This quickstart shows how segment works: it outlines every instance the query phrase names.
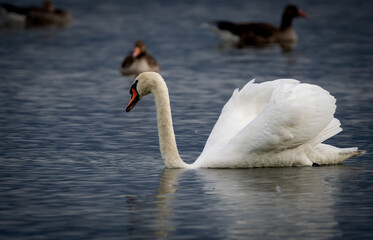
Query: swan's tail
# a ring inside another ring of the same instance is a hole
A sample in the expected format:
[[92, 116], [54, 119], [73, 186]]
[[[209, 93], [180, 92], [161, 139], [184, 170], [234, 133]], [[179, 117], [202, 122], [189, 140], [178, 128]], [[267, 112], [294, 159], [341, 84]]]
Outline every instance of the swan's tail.
[[338, 159], [338, 165], [339, 163], [341, 164], [346, 160], [353, 157], [365, 154], [365, 151], [361, 150], [357, 150], [359, 149], [356, 147], [352, 147], [350, 148], [346, 148], [340, 149], [339, 155], [337, 159]]
[[343, 148], [339, 148], [326, 144], [319, 144], [313, 149], [316, 151], [309, 152], [308, 156], [311, 162], [321, 165], [326, 165], [341, 164], [346, 160], [353, 157], [365, 154], [365, 151], [360, 150], [359, 151], [357, 147]]
[[358, 150], [356, 151], [354, 156], [364, 155], [366, 152], [367, 151], [362, 150]]
[[356, 156], [362, 155], [366, 153], [365, 152], [364, 150], [358, 150], [358, 148], [357, 147], [353, 147], [351, 148], [347, 148], [341, 149], [340, 153], [338, 153], [342, 156], [346, 156], [347, 158], [345, 159], [350, 158]]

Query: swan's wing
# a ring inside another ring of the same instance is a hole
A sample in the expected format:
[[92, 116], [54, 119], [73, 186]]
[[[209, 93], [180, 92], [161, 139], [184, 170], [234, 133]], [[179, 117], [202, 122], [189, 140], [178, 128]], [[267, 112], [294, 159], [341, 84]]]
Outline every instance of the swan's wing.
[[240, 146], [245, 148], [247, 152], [276, 151], [282, 151], [286, 149], [292, 149], [304, 144], [315, 145], [336, 134], [341, 131], [339, 120], [333, 118], [336, 107], [335, 102], [335, 98], [319, 86], [307, 84], [282, 84], [274, 90], [270, 101], [261, 114], [245, 127], [235, 136], [231, 140], [229, 144], [233, 146]]
[[341, 131], [339, 121], [333, 117], [336, 107], [335, 102], [337, 101], [327, 91], [316, 85], [302, 84], [295, 80], [287, 79], [282, 79], [260, 84], [249, 83], [240, 91], [236, 90], [231, 98], [224, 107], [220, 116], [206, 144], [202, 155], [212, 155], [222, 153], [221, 149], [225, 149], [223, 153], [239, 153], [244, 155], [251, 153], [267, 151], [281, 151], [286, 149], [295, 148], [306, 143], [315, 145], [319, 143]]
[[240, 90], [236, 89], [233, 93], [232, 96], [223, 108], [221, 113], [205, 145], [204, 151], [217, 146], [224, 146], [246, 126], [261, 113], [271, 98], [274, 89], [282, 84], [282, 83], [297, 84], [298, 80], [288, 79], [280, 79], [274, 81], [266, 82], [259, 84], [254, 83], [255, 79], [249, 82]]

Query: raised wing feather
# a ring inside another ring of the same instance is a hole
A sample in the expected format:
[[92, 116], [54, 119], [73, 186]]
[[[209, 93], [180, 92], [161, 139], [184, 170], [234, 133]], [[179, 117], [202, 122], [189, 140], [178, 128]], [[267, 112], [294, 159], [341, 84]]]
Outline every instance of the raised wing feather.
[[[295, 148], [306, 143], [313, 145], [317, 144], [321, 141], [325, 140], [325, 135], [332, 136], [339, 132], [339, 120], [333, 120], [333, 116], [336, 108], [335, 102], [335, 98], [319, 86], [307, 84], [296, 84], [298, 85], [284, 83], [275, 89], [268, 104], [261, 114], [259, 115], [236, 135], [231, 140], [228, 144], [237, 147], [241, 147], [245, 146], [246, 152], [279, 151]], [[332, 128], [329, 132], [328, 128]]]
[[282, 79], [259, 84], [255, 84], [255, 79], [246, 84], [240, 91], [237, 89], [233, 92], [232, 96], [223, 108], [221, 113], [205, 145], [204, 150], [218, 146], [225, 145], [245, 127], [263, 111], [271, 98], [274, 89], [284, 82], [298, 84], [298, 80], [288, 79]]

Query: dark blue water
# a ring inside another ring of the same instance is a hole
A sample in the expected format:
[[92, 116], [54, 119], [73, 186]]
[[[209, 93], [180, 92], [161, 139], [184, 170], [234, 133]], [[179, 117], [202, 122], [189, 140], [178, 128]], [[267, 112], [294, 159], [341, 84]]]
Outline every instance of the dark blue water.
[[[0, 239], [372, 239], [373, 209], [373, 148], [372, 144], [373, 122], [373, 66], [373, 16], [371, 12], [373, 1], [294, 1], [309, 15], [309, 19], [296, 19], [294, 25], [300, 41], [291, 52], [283, 52], [279, 46], [241, 49], [220, 48], [218, 37], [200, 26], [213, 19], [254, 20], [278, 24], [282, 10], [288, 1], [212, 1], [87, 1], [54, 1], [56, 6], [70, 10], [74, 17], [73, 23], [67, 28], [33, 29], [0, 29]], [[222, 107], [234, 90], [253, 78], [259, 82], [287, 77], [322, 86], [336, 96], [338, 106], [336, 115], [340, 120], [344, 131], [326, 142], [339, 147], [356, 147], [368, 151], [365, 155], [348, 160], [341, 166], [310, 168], [253, 169], [241, 170], [165, 170], [159, 153], [154, 102], [151, 97], [145, 98], [128, 114], [124, 110], [129, 100], [128, 90], [132, 83], [132, 78], [123, 78], [119, 72], [120, 63], [138, 38], [144, 40], [150, 53], [157, 58], [169, 88], [176, 136], [182, 158], [190, 164], [198, 157]], [[11, 1], [20, 5], [39, 5], [39, 1], [21, 1]]]

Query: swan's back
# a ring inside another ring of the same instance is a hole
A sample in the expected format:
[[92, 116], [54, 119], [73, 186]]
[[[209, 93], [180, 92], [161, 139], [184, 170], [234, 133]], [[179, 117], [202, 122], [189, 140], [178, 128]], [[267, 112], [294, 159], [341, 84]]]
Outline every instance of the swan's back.
[[[274, 157], [281, 158], [281, 154], [284, 153], [283, 160], [277, 159], [278, 166], [287, 165], [298, 165], [293, 161], [308, 161], [302, 158], [301, 154], [305, 153], [305, 149], [295, 154], [295, 149], [315, 146], [330, 137], [341, 131], [339, 121], [333, 117], [336, 107], [335, 98], [319, 86], [308, 84], [302, 84], [293, 79], [280, 79], [274, 81], [257, 84], [251, 81], [240, 91], [236, 89], [230, 99], [226, 104], [206, 143], [205, 147], [201, 155], [196, 161], [195, 166], [202, 167], [250, 167], [256, 164], [254, 160], [260, 156], [260, 164], [266, 165], [265, 155], [270, 159]], [[273, 161], [269, 161], [267, 165], [273, 165]], [[300, 159], [289, 159], [293, 156]]]

